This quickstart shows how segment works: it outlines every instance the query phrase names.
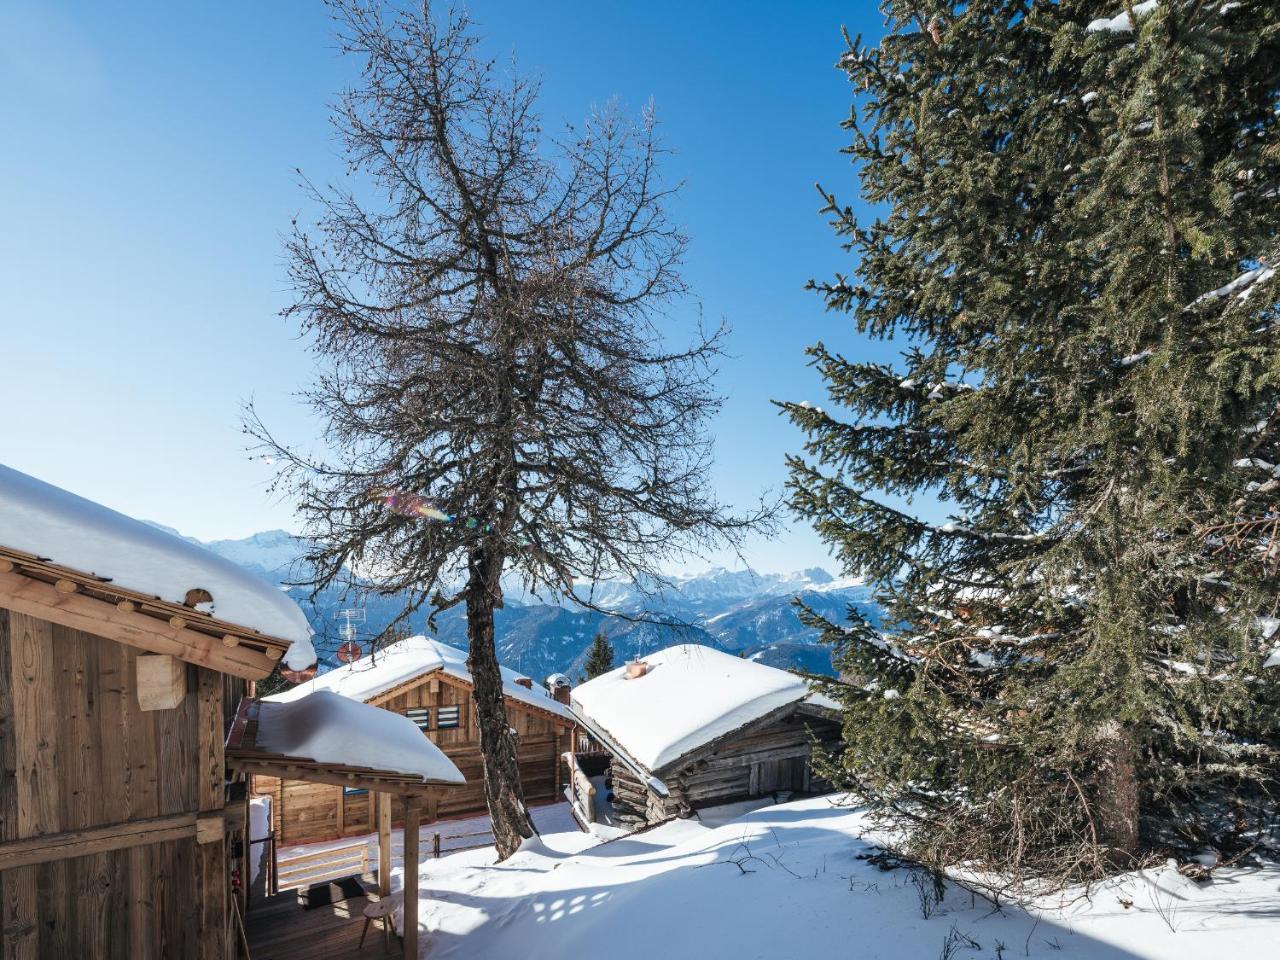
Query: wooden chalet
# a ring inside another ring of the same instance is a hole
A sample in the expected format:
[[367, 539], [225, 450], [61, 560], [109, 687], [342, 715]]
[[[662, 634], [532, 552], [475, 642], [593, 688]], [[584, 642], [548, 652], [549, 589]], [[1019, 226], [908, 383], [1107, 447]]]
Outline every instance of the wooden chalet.
[[703, 646], [688, 644], [665, 649], [586, 682], [571, 693], [573, 715], [596, 749], [566, 755], [573, 812], [585, 830], [593, 821], [632, 828], [694, 813], [697, 809], [756, 797], [823, 793], [831, 788], [812, 769], [811, 758], [816, 744], [828, 749], [840, 743], [841, 726], [834, 702], [812, 691], [809, 682], [796, 675]]
[[268, 675], [283, 655], [296, 664], [311, 656], [305, 617], [280, 592], [190, 544], [0, 465], [0, 923], [4, 958], [226, 958], [236, 956], [241, 942], [247, 789], [243, 776], [227, 776], [223, 739], [247, 684]]
[[[486, 812], [482, 761], [465, 652], [430, 638], [420, 636], [404, 639], [274, 696], [265, 698], [265, 702], [287, 702], [323, 689], [405, 716], [458, 767], [467, 783], [443, 794], [434, 813], [445, 818]], [[556, 699], [531, 680], [503, 667], [505, 703], [511, 728], [519, 741], [518, 755], [525, 800], [530, 803], [561, 799], [563, 788], [561, 754], [571, 749], [574, 724], [567, 702], [568, 687], [558, 687], [561, 699]], [[272, 796], [272, 824], [276, 841], [281, 847], [372, 833], [375, 821], [367, 792], [351, 784], [312, 782], [260, 773], [253, 776], [253, 793]], [[390, 817], [395, 824], [402, 821], [402, 804], [395, 799]]]

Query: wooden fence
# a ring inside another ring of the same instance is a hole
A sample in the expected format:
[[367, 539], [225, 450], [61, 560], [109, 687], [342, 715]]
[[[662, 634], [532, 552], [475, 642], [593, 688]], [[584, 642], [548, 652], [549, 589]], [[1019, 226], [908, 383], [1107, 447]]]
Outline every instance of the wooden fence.
[[369, 872], [368, 842], [361, 842], [312, 853], [278, 859], [274, 888], [278, 891], [308, 887], [316, 883], [343, 878], [353, 875], [363, 876]]

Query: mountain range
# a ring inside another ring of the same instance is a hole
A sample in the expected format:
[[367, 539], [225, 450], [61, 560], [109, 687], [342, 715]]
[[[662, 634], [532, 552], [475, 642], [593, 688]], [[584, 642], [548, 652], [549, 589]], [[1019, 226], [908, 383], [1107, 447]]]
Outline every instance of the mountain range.
[[[581, 589], [598, 611], [572, 604], [548, 602], [509, 584], [503, 607], [494, 613], [499, 659], [504, 665], [540, 680], [552, 673], [566, 673], [577, 682], [593, 635], [603, 630], [615, 650], [615, 663], [679, 642], [700, 643], [778, 667], [832, 675], [830, 649], [819, 642], [818, 632], [799, 623], [793, 603], [796, 598], [830, 619], [842, 621], [850, 604], [873, 623], [880, 617], [871, 586], [854, 579], [838, 579], [819, 567], [786, 574], [769, 574], [715, 567], [699, 574], [672, 578], [666, 587], [613, 581]], [[246, 538], [205, 542], [186, 537], [287, 591], [300, 604], [315, 630], [323, 668], [335, 666], [344, 610], [356, 610], [355, 639], [367, 641], [391, 623], [402, 608], [402, 598], [367, 595], [357, 600], [338, 588], [325, 589], [312, 599], [307, 589], [287, 585], [298, 578], [305, 542], [283, 530], [261, 532]], [[467, 647], [465, 615], [460, 605], [437, 616], [435, 635], [445, 643]], [[415, 632], [426, 632], [425, 612], [415, 616], [408, 626]]]

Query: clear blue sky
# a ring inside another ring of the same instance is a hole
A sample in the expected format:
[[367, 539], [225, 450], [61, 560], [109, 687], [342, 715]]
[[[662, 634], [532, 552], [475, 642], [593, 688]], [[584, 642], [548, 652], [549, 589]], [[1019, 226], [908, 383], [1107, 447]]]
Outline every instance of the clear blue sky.
[[[357, 67], [335, 53], [327, 13], [319, 2], [90, 3], [67, 0], [0, 0], [0, 322], [6, 405], [0, 424], [0, 461], [128, 513], [166, 523], [202, 539], [236, 537], [267, 528], [297, 529], [290, 504], [267, 496], [268, 467], [247, 457], [239, 424], [240, 402], [252, 396], [269, 423], [288, 439], [308, 441], [317, 427], [293, 396], [312, 376], [312, 357], [277, 313], [287, 299], [280, 240], [292, 214], [307, 213], [293, 169], [321, 181], [342, 175], [326, 107]], [[801, 438], [769, 405], [769, 398], [822, 400], [817, 378], [804, 365], [803, 347], [820, 337], [851, 354], [890, 358], [894, 348], [859, 341], [845, 316], [826, 314], [804, 281], [851, 267], [817, 211], [816, 179], [852, 198], [856, 187], [838, 124], [851, 102], [847, 82], [832, 66], [842, 50], [841, 24], [874, 37], [883, 26], [872, 2], [600, 2], [475, 0], [468, 5], [495, 56], [515, 52], [522, 70], [542, 76], [547, 124], [581, 120], [592, 105], [616, 95], [634, 110], [653, 97], [674, 155], [667, 170], [688, 183], [675, 211], [693, 239], [685, 273], [708, 318], [727, 318], [734, 331], [721, 382], [729, 400], [717, 423], [716, 490], [724, 500], [746, 504], [763, 489], [782, 490], [784, 452], [797, 449]], [[784, 537], [751, 545], [751, 565], [767, 572], [829, 562], [813, 533], [793, 524]]]

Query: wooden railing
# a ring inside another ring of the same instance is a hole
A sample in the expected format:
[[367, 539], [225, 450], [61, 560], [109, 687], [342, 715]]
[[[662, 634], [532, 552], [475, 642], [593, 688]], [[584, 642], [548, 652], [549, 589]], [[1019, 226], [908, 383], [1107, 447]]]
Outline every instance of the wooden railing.
[[439, 832], [434, 833], [432, 839], [432, 856], [438, 860], [442, 855], [442, 840], [450, 840], [484, 838], [481, 842], [478, 842], [456, 846], [451, 846], [443, 853], [454, 853], [493, 845], [494, 841], [491, 829], [470, 833], [446, 835], [442, 836]]
[[366, 841], [341, 847], [329, 848], [322, 851], [279, 859], [277, 865], [276, 890], [287, 890], [310, 886], [315, 883], [355, 875], [363, 875], [369, 872], [368, 845]]

